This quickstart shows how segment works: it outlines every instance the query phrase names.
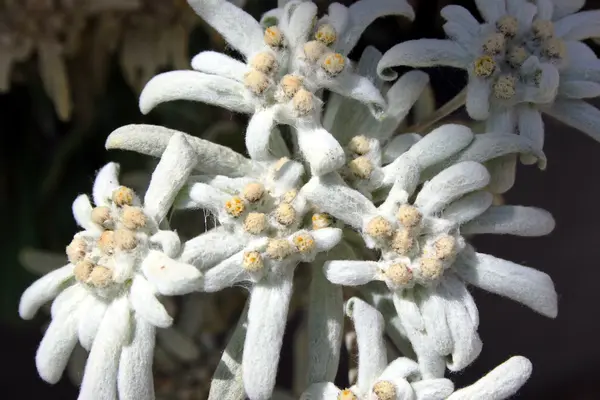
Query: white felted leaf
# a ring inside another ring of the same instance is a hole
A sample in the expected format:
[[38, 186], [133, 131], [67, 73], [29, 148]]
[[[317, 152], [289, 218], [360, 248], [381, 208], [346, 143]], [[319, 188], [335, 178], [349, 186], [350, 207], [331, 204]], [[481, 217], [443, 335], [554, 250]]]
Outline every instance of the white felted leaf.
[[468, 400], [473, 399], [502, 400], [507, 399], [516, 393], [530, 377], [532, 370], [532, 365], [530, 361], [524, 357], [520, 356], [511, 357], [511, 358], [490, 372], [471, 386], [459, 390], [448, 397], [448, 400]]
[[275, 114], [277, 111], [276, 107], [270, 107], [266, 109], [258, 111], [251, 117], [246, 130], [245, 141], [248, 153], [253, 160], [258, 161], [268, 161], [272, 160], [276, 157], [271, 153], [269, 145], [270, 145], [271, 133], [275, 126]]
[[261, 281], [253, 287], [249, 302], [247, 330], [242, 361], [242, 372], [244, 385], [246, 393], [251, 400], [269, 400], [274, 387], [277, 369], [287, 319], [288, 307], [292, 292], [292, 277], [293, 271], [288, 270], [274, 280]]
[[197, 71], [209, 74], [217, 75], [226, 78], [232, 79], [243, 83], [244, 75], [248, 70], [248, 66], [244, 63], [222, 53], [211, 51], [203, 51], [192, 58], [191, 63], [192, 68]]
[[337, 245], [340, 241], [342, 237], [342, 230], [338, 228], [323, 228], [309, 232], [314, 237], [317, 252], [328, 252]]
[[354, 296], [346, 302], [346, 313], [352, 320], [355, 327], [359, 361], [358, 362], [358, 370], [357, 385], [362, 395], [366, 394], [375, 380], [384, 370], [387, 364], [387, 358], [385, 344], [383, 340], [384, 328], [384, 321], [382, 315], [374, 308], [365, 302]]
[[160, 346], [170, 354], [175, 356], [179, 360], [185, 362], [190, 362], [196, 360], [200, 355], [200, 351], [194, 342], [193, 339], [182, 333], [175, 327], [171, 327], [166, 329], [158, 329], [156, 332]]
[[419, 377], [420, 373], [418, 363], [408, 358], [404, 357], [401, 357], [394, 360], [389, 364], [378, 378], [377, 380], [385, 380], [415, 378]]
[[553, 0], [554, 8], [553, 16], [553, 20], [557, 20], [567, 15], [575, 13], [581, 9], [585, 5], [585, 0]]
[[47, 274], [63, 266], [68, 262], [65, 255], [49, 251], [41, 250], [29, 247], [25, 247], [18, 254], [20, 264], [28, 271], [34, 274], [42, 276]]
[[393, 191], [397, 195], [397, 191], [403, 191], [411, 195], [415, 190], [419, 182], [421, 169], [418, 159], [412, 157], [410, 153], [405, 153], [400, 156], [394, 161], [388, 165], [382, 168], [383, 175], [383, 181], [380, 187], [386, 187], [393, 186], [387, 198], [394, 197]]
[[[492, 205], [493, 199], [493, 195], [486, 191], [479, 191], [477, 192], [470, 193], [455, 201], [445, 208], [442, 214], [443, 218], [447, 219], [462, 225], [463, 224], [477, 217], [483, 213]], [[464, 233], [462, 227], [460, 232]]]
[[488, 118], [490, 114], [490, 105], [491, 83], [487, 80], [475, 76], [470, 78], [467, 86], [466, 103], [466, 109], [470, 117], [476, 120], [484, 120]]
[[183, 187], [196, 163], [197, 156], [194, 150], [189, 144], [183, 135], [179, 134], [174, 134], [170, 139], [165, 150], [162, 155], [160, 160], [154, 171], [148, 188], [144, 198], [144, 212], [159, 223], [165, 217], [180, 189]]
[[333, 383], [329, 382], [321, 382], [312, 384], [301, 394], [300, 400], [325, 400], [334, 399], [338, 398], [340, 391]]
[[429, 379], [415, 382], [411, 384], [416, 396], [416, 400], [433, 400], [446, 399], [454, 390], [454, 385], [451, 380], [443, 378], [437, 379]]
[[83, 285], [79, 284], [73, 284], [65, 289], [56, 297], [52, 303], [50, 311], [52, 318], [56, 318], [62, 314], [70, 312], [72, 304], [83, 301], [89, 294], [87, 290]]
[[176, 232], [164, 230], [160, 230], [154, 234], [150, 238], [150, 243], [156, 245], [164, 253], [168, 256], [174, 258], [180, 253], [181, 247], [181, 243], [179, 237]]
[[464, 280], [487, 291], [510, 298], [527, 306], [539, 313], [548, 317], [555, 318], [557, 314], [557, 295], [551, 278], [543, 272], [482, 253], [475, 253], [472, 257], [463, 258], [463, 262], [456, 264], [457, 272]]
[[583, 40], [596, 37], [600, 37], [600, 11], [596, 10], [590, 10], [577, 13], [567, 16], [555, 22], [554, 27], [556, 36], [566, 40]]
[[321, 86], [348, 98], [354, 99], [369, 106], [372, 110], [373, 114], [377, 116], [388, 107], [378, 88], [367, 78], [360, 75], [345, 71], [335, 78], [331, 79], [319, 80]]
[[419, 39], [421, 40], [406, 41], [396, 45], [387, 51], [383, 56], [378, 65], [378, 72], [381, 78], [385, 80], [395, 80], [398, 74], [390, 68], [397, 66], [428, 67], [439, 65], [465, 69], [469, 62], [470, 57], [467, 51], [457, 43], [449, 40], [427, 39]]
[[536, 3], [535, 3], [538, 9], [538, 14], [537, 12], [536, 18], [542, 20], [551, 20], [553, 12], [553, 4], [552, 0], [537, 0]]
[[[382, 56], [382, 53], [374, 47], [369, 45], [362, 52], [355, 71], [360, 75], [368, 79], [381, 91], [385, 82], [380, 79], [377, 74], [377, 65]], [[329, 15], [331, 18], [331, 12], [336, 9], [346, 13], [347, 17], [348, 9], [344, 6], [338, 3], [332, 3], [329, 7]], [[342, 32], [343, 30], [335, 28], [337, 32]]]
[[224, 288], [233, 286], [240, 282], [250, 280], [250, 275], [243, 267], [244, 250], [233, 255], [206, 271], [202, 280], [202, 291], [207, 292], [214, 292], [222, 290]]
[[249, 14], [227, 1], [223, 0], [189, 0], [188, 2], [195, 12], [207, 23], [220, 33], [229, 44], [231, 46], [247, 57], [256, 52], [261, 50], [264, 45], [263, 36], [264, 32], [259, 23]]
[[114, 300], [109, 306], [100, 326], [87, 361], [78, 399], [83, 400], [93, 399], [102, 400], [113, 400], [117, 398], [117, 380], [120, 356], [123, 345], [128, 342], [131, 327], [130, 316], [130, 310], [127, 297], [123, 296]]
[[414, 133], [406, 133], [393, 137], [383, 149], [382, 160], [384, 164], [390, 163], [392, 162], [411, 148], [417, 142], [422, 139], [421, 135]]
[[201, 274], [198, 269], [191, 265], [176, 261], [170, 258], [163, 253], [155, 250], [150, 250], [148, 254], [142, 263], [142, 270], [148, 281], [154, 285], [158, 292], [164, 295], [179, 295], [188, 293], [198, 288], [200, 282]]
[[446, 320], [446, 304], [449, 300], [434, 290], [430, 290], [422, 296], [420, 306], [423, 316], [423, 320], [427, 334], [436, 350], [441, 355], [447, 355], [451, 353], [454, 344], [451, 333]]
[[312, 29], [313, 19], [315, 19], [317, 14], [317, 6], [311, 2], [304, 2], [295, 7], [295, 8], [284, 31], [285, 37], [292, 48], [299, 46], [306, 42], [309, 35]]
[[73, 265], [69, 264], [49, 273], [36, 281], [25, 290], [21, 297], [19, 305], [19, 314], [22, 319], [32, 319], [35, 315], [41, 306], [53, 299], [65, 288], [65, 284], [73, 277]]
[[373, 215], [377, 212], [375, 206], [365, 197], [357, 191], [348, 187], [337, 173], [333, 173], [325, 176], [318, 177], [313, 178], [303, 187], [301, 191], [309, 200], [323, 211], [345, 222], [355, 228], [362, 229], [364, 215]]
[[208, 231], [184, 243], [182, 252], [178, 260], [185, 263], [194, 265], [201, 271], [205, 271], [242, 249], [246, 245], [249, 236], [238, 232], [230, 232], [225, 226], [219, 226]]
[[442, 171], [431, 180], [425, 183], [423, 187], [417, 196], [414, 205], [427, 214], [440, 211], [454, 200], [470, 192], [482, 189], [489, 183], [490, 175], [484, 166], [478, 163], [469, 161], [456, 164]]
[[232, 177], [249, 175], [258, 176], [261, 170], [255, 171], [256, 168], [250, 160], [227, 147], [219, 145], [203, 139], [184, 134], [178, 131], [155, 125], [132, 124], [118, 128], [110, 134], [106, 141], [106, 148], [134, 151], [155, 157], [161, 157], [166, 148], [171, 137], [176, 134], [183, 134], [188, 142], [194, 149], [197, 155], [197, 163], [195, 169], [205, 174], [220, 174]]
[[234, 80], [217, 76], [194, 71], [181, 71], [167, 72], [157, 75], [146, 84], [140, 95], [139, 106], [142, 113], [146, 114], [159, 105], [166, 102], [177, 100], [185, 100], [202, 102], [225, 108], [229, 110], [250, 114], [253, 110], [253, 105], [243, 96], [246, 90], [243, 84]]
[[413, 145], [407, 152], [413, 159], [417, 161], [420, 167], [424, 169], [441, 162], [451, 157], [469, 145], [473, 139], [474, 135], [469, 127], [456, 124], [447, 124], [435, 129]]
[[93, 191], [93, 198], [95, 206], [105, 206], [110, 205], [113, 191], [119, 187], [119, 182], [118, 177], [120, 168], [118, 164], [113, 162], [110, 162], [100, 169], [97, 174], [94, 182]]
[[90, 350], [94, 339], [98, 331], [101, 322], [105, 314], [107, 307], [106, 302], [97, 298], [94, 296], [86, 296], [86, 297], [81, 304], [81, 309], [84, 310], [79, 317], [78, 332], [79, 341], [84, 349], [88, 351]]
[[494, 206], [489, 208], [486, 212], [463, 226], [460, 233], [467, 234], [484, 234], [488, 233], [497, 234], [508, 234], [520, 236], [541, 236], [549, 234], [555, 228], [555, 221], [550, 213], [542, 209], [532, 207], [514, 206]]
[[588, 135], [596, 141], [600, 141], [600, 110], [586, 102], [581, 100], [569, 100], [557, 99], [551, 107], [546, 112], [551, 116], [562, 122], [579, 130]]
[[123, 346], [120, 357], [118, 368], [118, 396], [119, 400], [154, 400], [155, 396], [152, 368], [153, 363], [155, 340], [155, 327], [139, 318], [134, 318], [132, 322], [131, 336], [130, 341]]
[[445, 290], [452, 294], [454, 298], [461, 302], [469, 316], [474, 327], [478, 329], [479, 323], [479, 312], [474, 299], [468, 290], [465, 283], [454, 273], [447, 273], [444, 277], [443, 285]]
[[322, 128], [314, 129], [298, 129], [297, 136], [298, 145], [303, 157], [310, 165], [312, 175], [317, 177], [331, 172], [337, 170], [343, 166], [345, 162], [345, 155], [341, 146], [335, 138], [326, 130]]
[[171, 326], [173, 319], [167, 312], [165, 308], [156, 297], [156, 293], [154, 287], [144, 278], [138, 274], [134, 278], [130, 290], [130, 294], [129, 296], [132, 307], [136, 314], [137, 319], [142, 319], [147, 323], [149, 323], [157, 327], [165, 328]]
[[480, 28], [480, 24], [474, 16], [464, 7], [452, 4], [444, 7], [441, 9], [440, 14], [445, 20], [454, 22], [462, 26], [466, 29], [473, 34], [477, 34]]
[[362, 285], [376, 279], [381, 269], [378, 263], [379, 262], [371, 261], [335, 260], [326, 262], [324, 266], [325, 275], [329, 281], [336, 284], [346, 286], [353, 286]]
[[[488, 190], [492, 193], [499, 194], [505, 193], [513, 187], [516, 179], [516, 174], [517, 154], [510, 154], [498, 157], [489, 161], [485, 164], [492, 177], [488, 186]], [[521, 160], [525, 157], [527, 161], [530, 161], [528, 155], [522, 155]]]
[[305, 172], [304, 168], [301, 163], [289, 160], [274, 173], [273, 180], [274, 182], [273, 195], [280, 196], [284, 194], [288, 191], [295, 188], [301, 184], [301, 180]]
[[207, 184], [201, 183], [193, 183], [192, 185], [183, 188], [174, 205], [175, 208], [184, 209], [190, 208], [194, 209], [201, 208], [210, 211], [219, 217], [224, 210], [225, 204], [232, 196], [229, 195]]
[[504, 2], [500, 2], [493, 0], [475, 0], [476, 5], [482, 16], [486, 22], [494, 23], [501, 17], [506, 14], [506, 8]]
[[78, 225], [86, 230], [97, 230], [95, 225], [91, 219], [92, 206], [89, 199], [87, 195], [81, 193], [74, 201], [72, 205], [72, 210], [74, 218]]
[[600, 96], [600, 85], [599, 83], [582, 80], [578, 80], [564, 81], [562, 78], [558, 90], [558, 95], [561, 96], [574, 99], [592, 98]]

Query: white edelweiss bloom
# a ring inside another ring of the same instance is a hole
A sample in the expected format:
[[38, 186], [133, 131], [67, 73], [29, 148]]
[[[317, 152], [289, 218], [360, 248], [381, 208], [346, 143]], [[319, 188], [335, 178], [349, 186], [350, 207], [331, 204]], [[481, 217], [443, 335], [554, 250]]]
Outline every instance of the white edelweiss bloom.
[[386, 200], [378, 207], [358, 192], [351, 189], [333, 174], [311, 180], [303, 190], [309, 200], [322, 210], [347, 223], [362, 234], [367, 247], [380, 251], [381, 255], [379, 261], [328, 261], [325, 266], [325, 274], [332, 283], [353, 286], [362, 285], [374, 280], [384, 282], [393, 294], [394, 304], [407, 336], [418, 354], [423, 375], [429, 377], [442, 377], [446, 367], [453, 371], [461, 370], [473, 361], [481, 351], [481, 342], [477, 334], [478, 312], [473, 299], [467, 290], [466, 284], [471, 284], [520, 302], [546, 316], [554, 318], [557, 313], [557, 298], [551, 278], [542, 272], [474, 251], [462, 235], [492, 233], [525, 236], [538, 236], [547, 234], [554, 229], [554, 220], [546, 211], [535, 208], [518, 206], [492, 206], [492, 195], [484, 190], [490, 182], [490, 175], [482, 165], [471, 161], [465, 161], [451, 166], [438, 173], [416, 193], [418, 174], [404, 173], [399, 175]]
[[23, 319], [31, 319], [42, 305], [54, 299], [52, 306], [52, 321], [38, 349], [36, 363], [40, 376], [50, 384], [58, 381], [77, 342], [90, 351], [80, 391], [80, 399], [153, 399], [152, 362], [156, 327], [168, 327], [173, 321], [156, 296], [182, 294], [193, 291], [199, 286], [201, 274], [195, 267], [175, 260], [180, 251], [180, 242], [176, 233], [158, 227], [168, 228], [164, 219], [178, 191], [185, 183], [196, 162], [196, 155], [183, 136], [175, 135], [171, 139], [154, 172], [143, 202], [128, 188], [118, 185], [118, 164], [110, 163], [101, 169], [96, 178], [93, 190], [94, 208], [86, 195], [79, 196], [73, 204], [74, 217], [84, 231], [77, 233], [66, 251], [70, 263], [35, 281], [22, 295], [18, 311]]
[[[563, 1], [539, 0], [534, 2], [505, 0], [477, 0], [476, 4], [485, 21], [481, 24], [463, 7], [452, 5], [442, 8], [442, 15], [447, 21], [444, 28], [450, 40], [425, 39], [405, 42], [397, 45], [385, 54], [378, 66], [378, 73], [389, 78], [396, 77], [389, 67], [407, 64], [416, 67], [443, 65], [464, 69], [470, 74], [467, 88], [466, 107], [470, 116], [478, 120], [486, 120], [487, 132], [518, 133], [531, 139], [539, 150], [543, 148], [544, 132], [541, 111], [584, 132], [599, 141], [600, 111], [581, 99], [600, 96], [600, 62], [589, 47], [580, 41], [600, 34], [600, 11], [577, 12], [583, 1], [568, 2]], [[524, 162], [533, 162], [525, 157]]]
[[321, 382], [312, 384], [301, 396], [300, 400], [394, 400], [398, 399], [409, 400], [440, 400], [444, 399], [453, 392], [454, 386], [450, 380], [443, 378], [424, 378], [419, 370], [419, 365], [408, 358], [398, 358], [389, 363], [383, 338], [384, 322], [382, 315], [375, 308], [355, 297], [348, 300], [346, 304], [346, 313], [352, 320], [355, 328], [358, 347], [358, 374], [356, 384], [350, 388], [342, 390], [330, 382]]

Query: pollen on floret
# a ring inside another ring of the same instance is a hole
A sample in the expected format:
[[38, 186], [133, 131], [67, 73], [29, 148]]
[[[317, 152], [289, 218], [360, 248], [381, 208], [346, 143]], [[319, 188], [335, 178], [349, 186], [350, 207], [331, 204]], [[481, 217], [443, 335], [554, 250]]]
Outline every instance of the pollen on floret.
[[333, 76], [337, 75], [342, 72], [345, 66], [345, 57], [338, 53], [333, 53], [326, 56], [322, 61], [321, 66], [329, 75]]
[[332, 25], [328, 24], [322, 24], [317, 30], [315, 34], [315, 38], [319, 41], [328, 46], [335, 42], [337, 38], [337, 34], [335, 29]]
[[292, 241], [297, 251], [301, 253], [308, 253], [315, 249], [315, 245], [314, 238], [310, 234], [306, 233], [299, 233], [293, 237]]
[[382, 380], [377, 382], [373, 387], [373, 392], [375, 395], [377, 400], [394, 400], [396, 397], [396, 389], [395, 385], [391, 382], [386, 380]]
[[267, 45], [273, 48], [278, 48], [283, 46], [283, 42], [284, 38], [282, 33], [280, 29], [276, 26], [271, 26], [265, 30], [264, 36], [264, 40]]
[[115, 246], [115, 242], [114, 231], [109, 230], [102, 232], [99, 238], [97, 244], [101, 251], [106, 254], [113, 254]]
[[487, 37], [482, 46], [484, 52], [488, 55], [496, 55], [503, 51], [505, 47], [505, 42], [506, 40], [504, 35], [500, 33], [494, 33]]
[[107, 287], [109, 285], [113, 282], [112, 275], [113, 275], [112, 270], [103, 266], [97, 266], [92, 269], [89, 279], [89, 282], [96, 287], [101, 288]]
[[370, 148], [370, 143], [367, 137], [363, 135], [359, 135], [353, 137], [349, 142], [347, 146], [348, 150], [354, 153], [359, 155], [363, 155], [369, 152]]
[[270, 239], [267, 245], [266, 253], [268, 257], [274, 259], [281, 260], [285, 258], [291, 254], [293, 250], [291, 245], [287, 239]]
[[256, 235], [262, 233], [266, 229], [267, 225], [267, 219], [265, 213], [252, 212], [247, 215], [244, 221], [244, 230], [249, 233]]
[[352, 160], [348, 163], [348, 167], [352, 175], [357, 178], [362, 179], [368, 179], [371, 175], [373, 171], [373, 164], [368, 158], [364, 156], [360, 156]]
[[261, 270], [264, 266], [263, 260], [261, 254], [257, 251], [250, 251], [244, 253], [243, 260], [243, 267], [246, 271], [251, 272], [257, 272]]
[[456, 239], [452, 236], [448, 235], [445, 235], [435, 241], [433, 246], [435, 254], [434, 252], [435, 257], [442, 260], [446, 260], [451, 258], [456, 255], [457, 247]]
[[260, 52], [253, 57], [250, 61], [250, 66], [256, 70], [261, 72], [267, 75], [269, 75], [276, 71], [277, 67], [277, 61], [274, 55], [269, 52]]
[[245, 209], [245, 206], [243, 201], [240, 197], [236, 196], [235, 196], [225, 202], [225, 211], [230, 215], [237, 218], [237, 217], [241, 216]]
[[496, 64], [492, 57], [488, 56], [487, 54], [476, 59], [474, 65], [474, 72], [476, 76], [484, 78], [490, 77], [496, 69]]
[[298, 193], [299, 192], [295, 189], [292, 189], [284, 193], [282, 200], [285, 203], [292, 203], [295, 198], [297, 197]]
[[292, 99], [297, 92], [302, 88], [302, 84], [303, 82], [301, 77], [294, 75], [289, 74], [282, 77], [280, 83], [281, 91], [286, 99]]
[[302, 88], [297, 91], [292, 100], [294, 109], [301, 115], [305, 115], [310, 113], [314, 108], [314, 101], [313, 96], [311, 92]]
[[566, 46], [564, 41], [559, 38], [553, 37], [546, 40], [542, 43], [542, 54], [548, 58], [559, 59], [563, 59], [566, 54]]
[[304, 54], [307, 60], [314, 63], [318, 61], [328, 50], [327, 46], [325, 46], [322, 42], [315, 40], [309, 41], [304, 44], [303, 48]]
[[276, 220], [281, 224], [287, 226], [292, 224], [296, 219], [296, 212], [292, 205], [288, 203], [281, 203], [277, 208], [275, 212]]
[[264, 185], [258, 182], [254, 182], [247, 185], [243, 188], [242, 192], [242, 196], [248, 201], [252, 203], [259, 201], [264, 195], [265, 191]]
[[407, 285], [412, 279], [413, 275], [411, 271], [406, 264], [402, 263], [395, 263], [390, 265], [385, 272], [385, 276], [395, 285], [400, 286]]
[[529, 55], [525, 48], [521, 46], [514, 46], [509, 49], [507, 53], [506, 58], [508, 62], [513, 68], [517, 68], [521, 66], [525, 62]]
[[550, 38], [550, 37], [554, 36], [554, 26], [552, 21], [546, 20], [541, 20], [537, 19], [532, 23], [531, 27], [534, 37], [541, 40], [545, 40]]
[[244, 84], [246, 88], [256, 95], [260, 95], [264, 93], [268, 88], [270, 84], [270, 81], [267, 75], [257, 70], [249, 70], [244, 76]]
[[393, 237], [391, 245], [395, 252], [401, 255], [405, 255], [409, 253], [412, 248], [413, 248], [415, 240], [409, 229], [403, 229], [405, 230], [400, 230], [395, 233]]
[[87, 244], [84, 239], [80, 238], [74, 238], [70, 244], [66, 248], [66, 252], [69, 262], [74, 264], [82, 260], [85, 256], [87, 248]]
[[145, 226], [147, 222], [146, 216], [141, 208], [129, 206], [124, 208], [121, 218], [121, 222], [125, 228], [133, 230], [139, 229]]
[[401, 222], [403, 226], [408, 227], [414, 227], [420, 224], [422, 220], [422, 213], [415, 207], [409, 204], [402, 204], [399, 208], [396, 214], [397, 219]]
[[367, 224], [366, 229], [366, 233], [371, 236], [377, 238], [387, 238], [391, 237], [392, 233], [392, 226], [389, 221], [384, 218], [380, 216], [376, 216]]
[[511, 38], [517, 35], [518, 29], [518, 20], [514, 17], [509, 15], [505, 15], [499, 19], [496, 23], [497, 30], [501, 33], [507, 37]]
[[315, 213], [312, 217], [312, 226], [313, 230], [316, 230], [329, 227], [333, 224], [333, 219], [329, 214], [325, 213]]
[[109, 228], [112, 224], [111, 211], [109, 207], [104, 206], [100, 206], [94, 208], [91, 213], [91, 218], [93, 222], [105, 228]]
[[279, 172], [284, 165], [291, 160], [287, 157], [281, 157], [280, 159], [276, 161], [273, 167], [273, 168], [275, 172]]
[[420, 273], [422, 277], [428, 280], [435, 280], [439, 278], [442, 274], [444, 270], [443, 263], [439, 259], [427, 257], [424, 257], [420, 259], [419, 267], [420, 265]]
[[341, 391], [340, 392], [337, 397], [337, 400], [358, 400], [358, 398], [351, 390], [347, 389]]
[[134, 249], [137, 245], [137, 240], [136, 236], [134, 232], [128, 229], [118, 229], [114, 231], [114, 241], [117, 247], [124, 250], [130, 250]]
[[91, 261], [87, 260], [81, 260], [75, 264], [73, 271], [75, 277], [77, 281], [86, 283], [90, 277], [91, 273], [95, 266]]
[[134, 194], [133, 190], [127, 187], [122, 186], [113, 191], [112, 200], [114, 204], [120, 207], [127, 205], [132, 205], [133, 203]]
[[493, 94], [496, 98], [500, 99], [507, 100], [511, 99], [516, 93], [516, 78], [511, 75], [502, 75], [496, 80], [493, 85]]

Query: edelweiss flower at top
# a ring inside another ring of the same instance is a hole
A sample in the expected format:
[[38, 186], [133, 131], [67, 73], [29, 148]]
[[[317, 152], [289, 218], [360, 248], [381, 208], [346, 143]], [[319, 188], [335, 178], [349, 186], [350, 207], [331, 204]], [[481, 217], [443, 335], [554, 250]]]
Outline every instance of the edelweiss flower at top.
[[183, 136], [172, 137], [154, 173], [142, 205], [131, 189], [118, 185], [118, 165], [109, 162], [98, 174], [93, 187], [94, 208], [85, 195], [78, 196], [73, 205], [73, 211], [76, 221], [85, 230], [77, 234], [66, 250], [70, 263], [46, 275], [34, 283], [23, 293], [19, 307], [21, 318], [32, 319], [40, 306], [56, 297], [52, 305], [52, 320], [38, 349], [36, 363], [40, 377], [53, 384], [60, 379], [70, 355], [78, 340], [90, 352], [79, 395], [80, 399], [153, 399], [152, 362], [156, 327], [168, 327], [173, 321], [155, 296], [183, 294], [197, 289], [201, 275], [195, 267], [175, 260], [180, 251], [179, 237], [169, 229], [164, 219], [178, 191], [185, 182], [195, 163], [196, 155]]
[[[333, 174], [311, 180], [305, 187], [304, 192], [310, 201], [322, 210], [345, 222], [362, 233], [366, 246], [382, 252], [379, 261], [329, 261], [324, 265], [326, 277], [333, 283], [354, 286], [375, 280], [384, 282], [392, 292], [395, 307], [410, 340], [418, 356], [423, 377], [442, 377], [446, 366], [454, 371], [464, 368], [476, 358], [482, 347], [477, 333], [478, 310], [466, 287], [469, 283], [520, 302], [545, 316], [556, 317], [556, 295], [552, 281], [545, 273], [484, 254], [475, 252], [462, 235], [488, 233], [536, 236], [547, 234], [554, 228], [554, 219], [545, 211], [535, 208], [516, 206], [492, 206], [492, 195], [483, 190], [489, 183], [490, 175], [482, 165], [474, 162], [460, 162], [438, 173], [417, 192], [418, 174], [407, 173], [417, 168], [408, 166], [395, 183], [385, 201], [378, 207], [359, 193], [347, 187]], [[415, 163], [405, 156], [407, 165]]]
[[600, 11], [577, 12], [583, 5], [583, 1], [572, 2], [545, 0], [538, 0], [534, 3], [523, 0], [475, 0], [485, 23], [480, 23], [463, 7], [452, 5], [442, 8], [442, 15], [447, 21], [444, 28], [450, 40], [421, 39], [398, 44], [384, 55], [378, 66], [379, 74], [393, 79], [396, 75], [387, 68], [400, 65], [419, 67], [442, 65], [464, 69], [469, 75], [465, 105], [470, 116], [478, 120], [487, 120], [487, 131], [519, 133], [531, 139], [541, 151], [545, 135], [540, 112], [546, 113], [600, 141], [600, 111], [582, 100], [600, 95], [600, 62], [591, 49], [580, 41], [600, 34]]
[[[368, 1], [375, 6], [360, 18], [354, 16], [357, 25], [353, 27], [351, 15], [355, 14], [339, 4], [331, 7], [335, 14], [328, 16], [332, 23], [314, 26], [318, 8], [312, 2], [290, 1], [281, 10], [281, 20], [265, 29], [253, 18], [242, 10], [222, 0], [190, 0], [190, 5], [208, 23], [221, 33], [230, 45], [241, 53], [245, 62], [214, 52], [202, 52], [192, 59], [192, 67], [197, 71], [174, 71], [159, 75], [149, 82], [140, 97], [140, 107], [144, 114], [162, 102], [179, 99], [195, 100], [218, 105], [236, 111], [254, 114], [247, 129], [246, 142], [250, 156], [259, 161], [269, 158], [268, 143], [274, 124], [285, 124], [296, 128], [300, 152], [309, 163], [313, 174], [320, 175], [339, 168], [344, 162], [344, 154], [339, 144], [320, 124], [321, 103], [317, 92], [321, 89], [328, 89], [369, 104], [380, 111], [386, 106], [379, 91], [369, 80], [354, 73], [346, 55], [332, 51], [338, 37], [334, 25], [350, 36], [343, 36], [346, 48], [354, 40], [352, 35], [360, 34], [374, 18], [389, 14], [406, 14], [410, 7], [404, 2]], [[360, 5], [356, 10], [364, 10], [369, 8], [366, 4]], [[312, 34], [315, 40], [309, 40]]]

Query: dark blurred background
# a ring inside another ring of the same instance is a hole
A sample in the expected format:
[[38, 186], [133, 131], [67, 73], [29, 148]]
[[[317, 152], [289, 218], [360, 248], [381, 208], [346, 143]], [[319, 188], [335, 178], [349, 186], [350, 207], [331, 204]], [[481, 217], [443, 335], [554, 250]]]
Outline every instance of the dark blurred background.
[[[24, 250], [31, 248], [61, 254], [77, 230], [71, 214], [71, 203], [78, 193], [90, 193], [95, 172], [108, 161], [119, 161], [124, 172], [146, 173], [152, 170], [149, 158], [130, 153], [108, 152], [103, 147], [107, 134], [121, 125], [141, 122], [159, 124], [225, 144], [243, 153], [243, 128], [246, 118], [211, 106], [179, 102], [163, 105], [146, 117], [137, 110], [137, 94], [154, 72], [186, 67], [191, 54], [211, 48], [230, 53], [220, 37], [189, 10], [183, 0], [125, 1], [93, 0], [99, 6], [83, 10], [73, 1], [30, 0], [24, 1], [0, 0], [0, 149], [0, 208], [6, 229], [0, 230], [1, 262], [0, 273], [0, 353], [3, 357], [0, 388], [1, 398], [19, 398], [76, 399], [77, 391], [66, 376], [54, 387], [40, 380], [35, 369], [34, 355], [48, 317], [42, 311], [34, 321], [21, 321], [16, 311], [20, 294], [37, 277], [22, 265]], [[474, 290], [481, 317], [480, 333], [486, 346], [478, 360], [464, 372], [451, 376], [459, 388], [472, 382], [509, 357], [518, 354], [531, 358], [535, 368], [531, 379], [515, 398], [522, 399], [600, 399], [595, 380], [600, 372], [600, 312], [600, 236], [595, 229], [600, 225], [600, 184], [594, 172], [600, 171], [600, 144], [545, 115], [548, 168], [543, 172], [531, 167], [519, 166], [517, 184], [505, 197], [506, 203], [539, 206], [552, 212], [558, 224], [551, 236], [541, 238], [479, 237], [475, 243], [479, 250], [545, 271], [552, 276], [559, 294], [559, 317], [555, 320], [546, 319], [509, 300]], [[422, 37], [443, 37], [438, 9], [451, 2], [447, 0], [412, 0], [418, 14], [415, 23], [392, 17], [378, 20], [367, 31], [350, 57], [356, 60], [367, 44], [384, 51], [399, 41]], [[446, 68], [428, 69], [438, 106], [453, 97], [465, 85], [464, 73]], [[286, 389], [292, 385], [292, 338], [301, 318], [301, 310], [291, 317], [279, 375], [279, 386]], [[244, 7], [257, 16], [274, 6], [274, 1], [249, 0]], [[457, 0], [450, 3], [461, 4], [476, 13], [472, 0]], [[338, 376], [341, 384], [347, 379], [344, 368], [348, 360], [343, 360]], [[600, 8], [600, 1], [588, 0], [586, 8]], [[213, 128], [217, 121], [226, 121], [226, 128]], [[326, 2], [318, 1], [324, 11]], [[13, 66], [7, 73], [6, 64]], [[460, 112], [455, 117], [465, 119]]]

